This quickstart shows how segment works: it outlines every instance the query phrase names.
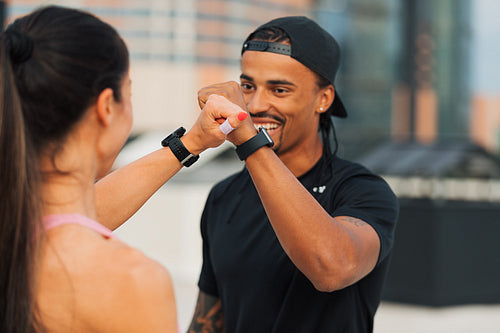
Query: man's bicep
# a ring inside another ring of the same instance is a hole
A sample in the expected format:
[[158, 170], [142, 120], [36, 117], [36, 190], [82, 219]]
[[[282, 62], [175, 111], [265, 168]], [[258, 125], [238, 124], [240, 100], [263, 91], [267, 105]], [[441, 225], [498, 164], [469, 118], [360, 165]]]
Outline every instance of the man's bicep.
[[199, 333], [209, 332], [220, 333], [224, 332], [223, 314], [220, 299], [200, 291], [198, 297], [195, 310], [191, 324], [188, 330], [188, 333]]
[[344, 227], [348, 232], [351, 238], [351, 243], [354, 248], [355, 254], [354, 258], [358, 259], [354, 266], [357, 267], [355, 280], [357, 281], [368, 274], [375, 266], [378, 260], [380, 249], [380, 239], [375, 229], [368, 223], [361, 219], [348, 216], [336, 216], [334, 219]]

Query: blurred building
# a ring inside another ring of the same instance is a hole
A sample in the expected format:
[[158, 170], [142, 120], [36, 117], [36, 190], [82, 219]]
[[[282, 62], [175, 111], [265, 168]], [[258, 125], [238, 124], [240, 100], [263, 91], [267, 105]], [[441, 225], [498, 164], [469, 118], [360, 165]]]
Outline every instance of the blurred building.
[[[170, 129], [180, 125], [188, 126], [197, 115], [196, 91], [204, 85], [220, 81], [238, 80], [241, 41], [258, 25], [272, 18], [285, 15], [306, 15], [314, 18], [337, 38], [343, 51], [343, 59], [337, 85], [349, 112], [349, 119], [337, 121], [342, 156], [356, 158], [384, 140], [414, 141], [426, 144], [438, 140], [469, 139], [496, 153], [499, 149], [500, 85], [496, 79], [500, 66], [495, 64], [500, 55], [499, 24], [494, 13], [500, 9], [500, 4], [494, 0], [451, 0], [429, 1], [407, 0], [264, 0], [258, 1], [228, 0], [60, 0], [49, 3], [76, 7], [91, 11], [116, 27], [127, 42], [131, 52], [135, 115], [134, 133]], [[50, 1], [38, 0], [10, 0], [6, 9], [10, 20]]]
[[[257, 24], [276, 16], [302, 14], [309, 14], [307, 3], [303, 1], [231, 1], [209, 0], [86, 0], [58, 0], [49, 3], [80, 8], [90, 11], [116, 27], [127, 43], [131, 54], [133, 89], [133, 100], [135, 112], [134, 132], [139, 133], [158, 129], [167, 131], [180, 125], [189, 126], [194, 120], [199, 110], [196, 99], [196, 91], [203, 86], [220, 81], [235, 80], [239, 78], [239, 57], [242, 40]], [[12, 0], [8, 2], [9, 20], [22, 15], [50, 1]]]

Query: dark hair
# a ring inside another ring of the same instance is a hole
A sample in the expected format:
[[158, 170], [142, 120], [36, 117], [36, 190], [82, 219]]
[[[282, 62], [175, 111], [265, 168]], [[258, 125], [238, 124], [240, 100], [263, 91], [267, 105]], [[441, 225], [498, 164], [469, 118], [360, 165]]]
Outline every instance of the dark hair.
[[[330, 159], [337, 154], [338, 147], [338, 143], [332, 117], [332, 111], [330, 107], [328, 110], [320, 115], [319, 126], [319, 130], [321, 133], [322, 140], [324, 147], [324, 154]], [[280, 28], [274, 27], [265, 27], [263, 28], [259, 28], [249, 35], [246, 41], [255, 40], [283, 43], [284, 44], [291, 44], [290, 38], [286, 32]], [[316, 81], [318, 88], [322, 89], [332, 84], [324, 77], [312, 70], [316, 74], [317, 81]], [[333, 151], [332, 148], [332, 141], [333, 143]]]
[[5, 333], [16, 332], [39, 332], [44, 330], [38, 319], [34, 294], [37, 273], [36, 266], [43, 235], [40, 225], [42, 201], [39, 190], [42, 177], [38, 163], [41, 154], [54, 153], [60, 148], [61, 143], [105, 87], [113, 89], [115, 100], [121, 100], [121, 83], [128, 71], [129, 59], [127, 48], [115, 29], [92, 15], [78, 10], [54, 6], [41, 8], [26, 16], [16, 19], [0, 36], [0, 331]]

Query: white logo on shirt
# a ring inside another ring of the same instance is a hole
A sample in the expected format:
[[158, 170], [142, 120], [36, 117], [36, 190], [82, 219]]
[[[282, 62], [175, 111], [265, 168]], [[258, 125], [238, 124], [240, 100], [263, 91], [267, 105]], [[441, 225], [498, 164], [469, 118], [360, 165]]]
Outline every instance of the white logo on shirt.
[[317, 193], [315, 192], [323, 193], [325, 191], [326, 187], [327, 186], [321, 186], [317, 187], [313, 187], [312, 191], [313, 189], [313, 192]]

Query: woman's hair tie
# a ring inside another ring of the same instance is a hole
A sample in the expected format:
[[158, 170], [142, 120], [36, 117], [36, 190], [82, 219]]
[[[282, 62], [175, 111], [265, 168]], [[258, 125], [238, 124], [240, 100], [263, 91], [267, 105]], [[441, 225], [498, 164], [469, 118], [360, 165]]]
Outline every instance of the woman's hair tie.
[[19, 64], [24, 62], [30, 59], [32, 55], [34, 46], [33, 40], [25, 33], [21, 31], [11, 27], [9, 27], [5, 32], [10, 48], [9, 52], [11, 60], [13, 64]]

